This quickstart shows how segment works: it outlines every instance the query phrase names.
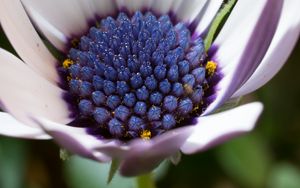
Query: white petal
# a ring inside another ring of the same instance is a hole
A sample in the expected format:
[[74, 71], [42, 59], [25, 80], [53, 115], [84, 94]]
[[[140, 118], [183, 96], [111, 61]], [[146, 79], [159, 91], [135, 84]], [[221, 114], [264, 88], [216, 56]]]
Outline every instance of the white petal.
[[27, 12], [29, 12], [30, 16], [35, 23], [35, 24], [38, 28], [53, 45], [58, 49], [62, 51], [65, 51], [67, 47], [68, 41], [68, 39], [66, 35], [56, 28], [50, 23], [41, 15], [34, 9], [30, 7], [29, 6]]
[[[91, 19], [91, 15], [87, 13], [90, 7], [89, 3], [85, 3], [78, 0], [74, 1], [75, 0], [53, 0], [49, 1], [31, 0], [22, 0], [23, 4], [30, 15], [32, 14], [31, 11], [35, 11], [34, 13], [39, 15], [48, 22], [52, 24], [54, 28], [58, 30], [66, 36], [72, 39], [72, 36], [76, 36], [81, 34], [88, 30], [88, 20]], [[33, 19], [38, 19], [37, 17], [33, 17]], [[33, 20], [37, 23], [40, 21]]]
[[254, 127], [263, 109], [262, 103], [255, 102], [238, 107], [234, 109], [217, 114], [212, 115], [199, 118], [198, 123], [195, 127], [193, 132], [191, 136], [187, 140], [185, 144], [181, 148], [182, 152], [189, 154], [205, 150], [211, 147], [228, 140], [241, 134], [251, 131]]
[[176, 13], [180, 7], [182, 3], [184, 3], [185, 0], [173, 0], [171, 12]]
[[149, 9], [151, 7], [153, 0], [124, 0], [126, 1], [122, 0], [116, 0], [117, 5], [120, 10], [124, 9], [123, 8], [127, 9], [130, 13], [136, 12], [134, 11], [145, 9]]
[[89, 21], [93, 20], [95, 19], [96, 9], [95, 5], [93, 0], [74, 0], [71, 2], [70, 1], [70, 0], [69, 1], [69, 3], [74, 3], [76, 2], [79, 6], [80, 8], [80, 10], [83, 14], [86, 22]]
[[49, 51], [40, 38], [31, 23], [23, 8], [23, 7], [19, 0], [2, 0], [0, 8], [0, 19], [2, 27], [11, 43], [18, 54], [23, 60], [27, 64], [32, 68], [50, 81], [57, 82], [59, 78], [56, 68], [56, 61], [57, 61]]
[[45, 117], [57, 122], [66, 123], [70, 122], [70, 114], [68, 106], [63, 98], [64, 91], [49, 82], [30, 69], [29, 69], [27, 65], [23, 63], [17, 58], [5, 50], [0, 49], [0, 83], [1, 87], [0, 96], [0, 100], [3, 110], [11, 114], [20, 121], [26, 124], [34, 126], [31, 118], [35, 116], [41, 117]]
[[96, 147], [101, 148], [120, 147], [116, 143], [112, 142], [105, 142], [98, 139], [94, 136], [88, 134], [85, 128], [77, 128], [57, 123], [48, 120], [43, 118], [37, 118], [36, 121], [47, 133], [53, 137], [54, 141], [58, 143], [58, 144], [72, 153], [95, 160], [102, 162], [107, 162], [111, 160], [111, 157], [104, 154], [100, 152], [95, 149]]
[[[239, 31], [240, 26], [244, 26], [246, 28], [253, 27], [263, 8], [266, 3], [267, 0], [262, 0], [257, 3], [254, 3], [250, 1], [238, 1], [232, 11], [228, 19], [222, 29], [215, 42], [216, 44], [220, 44], [224, 43], [227, 39], [228, 37], [232, 38], [237, 37], [241, 29]], [[243, 33], [243, 35], [246, 35], [248, 33]]]
[[174, 12], [176, 16], [179, 20], [184, 22], [189, 23], [193, 22], [193, 21], [201, 11], [205, 5], [207, 1], [208, 0], [184, 0], [186, 1], [182, 1], [180, 5], [176, 11], [174, 11]]
[[171, 13], [175, 13], [176, 17], [177, 16], [176, 14], [180, 6], [183, 1], [184, 0], [163, 0], [165, 1], [157, 0], [153, 0], [153, 2], [151, 6], [151, 10], [155, 11], [154, 12], [159, 14], [159, 15]]
[[0, 112], [0, 134], [3, 135], [13, 137], [31, 139], [47, 139], [51, 138], [51, 137], [44, 133], [44, 131], [40, 129], [25, 125], [18, 121], [10, 115], [7, 113]]
[[197, 36], [202, 35], [203, 33], [207, 31], [209, 26], [213, 20], [221, 6], [223, 2], [223, 0], [215, 0], [211, 1], [211, 0], [206, 2], [205, 6], [201, 12], [197, 17], [196, 20], [198, 20], [197, 29], [196, 27], [195, 34]]
[[114, 1], [110, 0], [93, 0], [95, 8], [96, 14], [96, 15], [101, 16], [105, 16], [113, 14], [116, 10], [116, 5]]
[[[70, 22], [70, 19], [77, 19], [77, 17], [73, 17], [73, 15], [64, 15], [70, 17], [68, 18], [63, 17], [59, 19], [67, 19], [66, 21], [62, 20], [62, 23], [58, 23], [57, 21], [51, 22], [51, 18], [47, 15], [40, 11], [39, 12], [40, 5], [36, 7], [32, 6], [31, 1], [24, 0], [24, 5], [26, 8], [28, 13], [39, 29], [54, 46], [60, 50], [63, 51], [67, 50], [68, 39], [69, 39], [75, 36], [81, 34], [87, 30], [87, 25], [89, 21], [94, 21], [96, 16], [105, 16], [109, 14], [113, 14], [115, 11], [115, 4], [110, 0], [94, 0], [92, 1], [78, 0], [70, 2], [69, 0], [65, 2], [71, 4], [75, 3], [74, 7], [80, 8], [81, 16], [82, 16], [80, 20], [73, 20], [71, 24], [75, 24], [75, 22], [80, 21], [79, 26], [80, 24], [80, 30], [73, 25], [65, 25], [70, 28], [64, 28], [64, 24], [66, 24], [66, 22]], [[60, 10], [63, 12], [60, 14], [64, 14], [64, 10]]]
[[300, 1], [296, 0], [292, 0], [288, 1], [284, 1], [283, 11], [280, 19], [279, 24], [271, 44], [262, 62], [254, 73], [246, 83], [235, 93], [234, 97], [244, 95], [253, 91], [257, 89], [269, 81], [281, 68], [287, 60], [293, 48], [298, 40], [300, 31], [300, 15], [299, 13]]
[[[216, 52], [212, 57], [213, 60], [218, 63], [218, 69], [224, 76], [219, 82], [215, 88], [216, 92], [216, 99], [211, 103], [203, 114], [204, 115], [210, 113], [231, 97], [234, 93], [251, 75], [255, 70], [263, 58], [272, 40], [279, 18], [282, 5], [282, 1], [273, 2], [265, 0], [263, 1], [259, 1], [255, 4], [250, 1], [238, 1], [230, 16], [213, 45], [217, 48]], [[248, 11], [250, 6], [251, 11]]]
[[157, 12], [161, 14], [165, 14], [169, 13], [172, 8], [174, 4], [174, 0], [153, 0], [152, 9], [155, 12]]

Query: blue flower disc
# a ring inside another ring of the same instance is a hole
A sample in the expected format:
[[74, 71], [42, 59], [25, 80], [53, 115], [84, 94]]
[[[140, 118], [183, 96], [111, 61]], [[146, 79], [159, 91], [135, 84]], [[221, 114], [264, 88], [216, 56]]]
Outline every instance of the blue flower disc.
[[96, 129], [101, 137], [128, 140], [138, 137], [154, 137], [168, 130], [181, 126], [181, 121], [189, 118], [194, 111], [200, 108], [207, 82], [207, 77], [205, 69], [206, 57], [203, 40], [199, 37], [195, 39], [191, 37], [191, 31], [182, 23], [174, 24], [168, 15], [157, 17], [150, 12], [143, 14], [137, 11], [132, 17], [121, 11], [116, 19], [109, 17], [101, 20], [99, 26], [90, 28], [87, 34], [81, 37], [78, 44], [70, 49], [66, 59], [60, 68], [65, 70], [69, 92], [75, 100], [75, 107], [78, 111], [76, 119], [89, 119], [89, 123], [83, 126]]

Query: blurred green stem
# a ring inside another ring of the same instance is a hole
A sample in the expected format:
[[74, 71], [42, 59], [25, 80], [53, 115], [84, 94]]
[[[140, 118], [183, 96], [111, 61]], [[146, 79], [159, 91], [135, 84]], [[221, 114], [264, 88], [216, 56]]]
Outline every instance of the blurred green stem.
[[152, 173], [147, 173], [149, 174], [146, 174], [136, 177], [137, 188], [156, 188], [153, 176], [152, 177]]

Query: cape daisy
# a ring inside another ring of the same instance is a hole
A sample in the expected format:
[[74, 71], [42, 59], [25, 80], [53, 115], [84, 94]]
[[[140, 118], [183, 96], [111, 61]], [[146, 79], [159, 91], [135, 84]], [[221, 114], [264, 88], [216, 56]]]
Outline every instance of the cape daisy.
[[[0, 99], [1, 108], [4, 112], [0, 113], [0, 134], [21, 138], [42, 139], [52, 138], [60, 145], [75, 154], [102, 162], [108, 162], [114, 159], [120, 160], [120, 171], [122, 175], [131, 176], [150, 171], [163, 160], [179, 151], [188, 154], [198, 152], [252, 129], [262, 110], [261, 103], [252, 103], [217, 114], [212, 114], [229, 99], [236, 98], [258, 89], [275, 75], [287, 59], [298, 39], [300, 27], [300, 17], [296, 10], [300, 4], [299, 0], [279, 1], [261, 0], [254, 3], [250, 1], [238, 1], [226, 22], [211, 46], [203, 42], [223, 1], [170, 0], [166, 1], [150, 0], [115, 0], [72, 1], [66, 0], [39, 1], [35, 0], [1, 0], [0, 15], [1, 26], [20, 58], [16, 57], [7, 51], [0, 49], [0, 80], [1, 84]], [[61, 58], [52, 54], [48, 48], [52, 45], [58, 50]], [[46, 45], [47, 40], [52, 44]]]

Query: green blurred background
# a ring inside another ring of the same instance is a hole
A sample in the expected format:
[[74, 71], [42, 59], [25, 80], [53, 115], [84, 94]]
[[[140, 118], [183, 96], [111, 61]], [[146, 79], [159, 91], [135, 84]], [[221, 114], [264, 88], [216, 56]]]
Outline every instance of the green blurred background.
[[[265, 106], [263, 114], [255, 130], [249, 134], [227, 142], [205, 152], [189, 156], [183, 156], [180, 165], [174, 166], [167, 162], [160, 166], [155, 174], [157, 187], [162, 188], [247, 188], [300, 188], [300, 81], [300, 41], [286, 65], [268, 84], [254, 93], [243, 98], [243, 102], [252, 101], [262, 101]], [[21, 140], [0, 136], [0, 188], [120, 188], [135, 187], [134, 178], [123, 178], [117, 175], [110, 185], [105, 185], [109, 168], [108, 164], [102, 164], [77, 157], [73, 157], [66, 161], [62, 161], [59, 156], [59, 147], [50, 141]], [[13, 51], [0, 28], [0, 47]]]

